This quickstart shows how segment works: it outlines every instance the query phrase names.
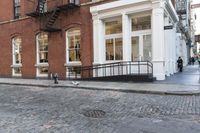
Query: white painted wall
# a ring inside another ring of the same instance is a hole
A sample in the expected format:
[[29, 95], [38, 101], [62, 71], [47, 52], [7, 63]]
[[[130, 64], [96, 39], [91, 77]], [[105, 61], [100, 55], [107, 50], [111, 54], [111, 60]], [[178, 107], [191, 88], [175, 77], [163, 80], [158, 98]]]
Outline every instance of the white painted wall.
[[122, 17], [123, 37], [123, 61], [130, 61], [131, 57], [130, 44], [131, 44], [130, 35], [130, 21], [129, 16], [135, 14], [145, 12], [151, 12], [152, 24], [152, 62], [154, 66], [153, 71], [154, 71], [153, 76], [157, 78], [157, 80], [164, 80], [166, 73], [169, 77], [169, 75], [174, 73], [175, 69], [175, 57], [174, 59], [175, 53], [175, 29], [168, 31], [164, 31], [164, 15], [166, 11], [170, 18], [174, 23], [178, 20], [178, 18], [175, 11], [170, 1], [150, 0], [134, 0], [136, 1], [128, 0], [121, 0], [117, 1], [92, 7], [89, 9], [92, 14], [93, 18], [93, 37], [94, 43], [93, 41], [94, 53], [94, 64], [98, 64], [105, 63], [105, 50], [104, 31], [103, 33], [104, 25], [103, 23], [105, 19], [116, 17]]

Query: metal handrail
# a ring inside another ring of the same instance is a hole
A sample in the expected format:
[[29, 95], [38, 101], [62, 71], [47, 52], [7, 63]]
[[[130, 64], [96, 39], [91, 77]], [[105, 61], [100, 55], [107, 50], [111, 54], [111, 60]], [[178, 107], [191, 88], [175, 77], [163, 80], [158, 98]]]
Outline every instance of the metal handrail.
[[[67, 78], [70, 79], [86, 79], [90, 78], [107, 77], [111, 76], [130, 75], [146, 75], [150, 77], [151, 78], [153, 78], [153, 64], [149, 61], [132, 61], [134, 62], [128, 61], [124, 61], [122, 62], [118, 62], [110, 63], [100, 64], [89, 66], [71, 66], [67, 67], [68, 75], [67, 73]], [[70, 70], [74, 70], [73, 69], [78, 71], [73, 74], [71, 74]]]

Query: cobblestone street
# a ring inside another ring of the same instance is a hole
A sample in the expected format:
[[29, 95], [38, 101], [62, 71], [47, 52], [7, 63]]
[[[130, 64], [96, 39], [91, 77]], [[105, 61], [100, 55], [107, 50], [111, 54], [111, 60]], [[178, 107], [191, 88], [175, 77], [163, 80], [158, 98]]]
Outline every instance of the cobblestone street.
[[165, 95], [142, 94], [126, 93], [110, 91], [99, 91], [78, 89], [62, 88], [52, 88], [30, 87], [0, 85], [0, 133], [31, 133], [40, 132], [45, 133], [55, 132], [62, 133], [200, 133], [200, 96], [187, 96]]

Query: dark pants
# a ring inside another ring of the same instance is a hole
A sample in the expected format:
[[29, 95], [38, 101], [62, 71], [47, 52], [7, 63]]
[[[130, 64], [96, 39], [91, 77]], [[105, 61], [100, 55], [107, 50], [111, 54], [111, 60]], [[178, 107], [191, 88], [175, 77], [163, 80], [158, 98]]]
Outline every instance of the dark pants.
[[179, 71], [182, 72], [183, 67], [179, 67]]
[[178, 66], [179, 72], [182, 72], [183, 66], [179, 64]]

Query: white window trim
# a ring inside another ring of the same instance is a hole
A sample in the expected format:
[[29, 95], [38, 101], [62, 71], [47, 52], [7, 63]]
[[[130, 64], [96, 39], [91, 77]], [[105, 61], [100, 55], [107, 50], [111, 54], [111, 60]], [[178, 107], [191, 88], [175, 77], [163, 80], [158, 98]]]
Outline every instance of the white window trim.
[[[69, 47], [68, 49], [69, 45], [68, 43], [69, 41], [68, 36], [68, 32], [70, 29], [67, 31], [66, 32], [66, 64], [65, 62], [64, 66], [68, 66], [68, 65], [72, 66], [81, 65], [82, 64], [81, 61], [69, 61], [69, 57], [68, 59], [69, 55], [69, 51], [68, 53]], [[72, 36], [76, 35], [80, 35], [80, 33], [76, 33], [72, 34]], [[80, 51], [81, 49], [81, 41], [80, 43]], [[72, 27], [72, 29], [73, 29], [73, 28]]]
[[[81, 66], [82, 66], [82, 65], [81, 61], [69, 61], [69, 41], [68, 36], [69, 38], [69, 31], [72, 29], [70, 29], [66, 31], [66, 43], [65, 41], [66, 45], [66, 52], [65, 50], [66, 54], [66, 58], [65, 56], [66, 60], [66, 63], [64, 65], [66, 69], [66, 77], [68, 77], [69, 71], [68, 72], [68, 67], [70, 67], [75, 66], [73, 67], [77, 66], [75, 67]], [[81, 29], [79, 27], [80, 31], [80, 32], [76, 32], [70, 35], [70, 36], [74, 36], [77, 35], [81, 36]], [[81, 76], [82, 75], [77, 75], [77, 78], [80, 78]], [[81, 41], [80, 43], [80, 51], [81, 49]], [[76, 76], [73, 76], [71, 75], [72, 78]], [[78, 27], [73, 27], [76, 28]]]
[[[14, 37], [13, 39], [12, 37], [12, 66], [11, 64], [12, 72], [12, 76], [20, 77], [23, 75], [21, 74], [17, 74], [14, 72], [14, 68], [21, 68], [22, 67], [22, 63], [16, 63], [15, 52], [15, 38], [16, 38], [18, 37]], [[21, 39], [21, 38], [20, 37], [20, 39]]]
[[[150, 20], [151, 24], [151, 29], [142, 30], [132, 31], [131, 29], [131, 38], [134, 37], [139, 37], [139, 53], [138, 57], [139, 55], [139, 60], [142, 60], [144, 58], [143, 49], [144, 44], [143, 43], [143, 36], [146, 35], [151, 35], [152, 37], [152, 15], [149, 13], [146, 12], [144, 13], [145, 12], [137, 14], [132, 14], [130, 17], [130, 19], [141, 17], [150, 16], [151, 18], [151, 22]], [[131, 19], [130, 27], [132, 30], [132, 21]], [[152, 43], [152, 38], [151, 40], [151, 45]], [[153, 49], [151, 49], [152, 51], [153, 53]], [[131, 42], [131, 46], [132, 47], [132, 44]], [[131, 50], [133, 49], [131, 48]]]
[[40, 63], [39, 60], [39, 48], [38, 37], [41, 33], [42, 35], [42, 31], [40, 34], [39, 32], [36, 36], [36, 63], [38, 64], [35, 64], [36, 70], [36, 77], [48, 77], [48, 74], [40, 74], [39, 72], [39, 68], [44, 67], [49, 67], [49, 64], [47, 63]]
[[[139, 37], [139, 52], [138, 50], [139, 54], [138, 57], [139, 55], [139, 60], [142, 60], [144, 58], [143, 47], [144, 47], [143, 38], [144, 35], [151, 35], [152, 36], [151, 30], [142, 30], [144, 31], [140, 31], [132, 32], [131, 34], [131, 38], [134, 37]], [[152, 38], [151, 40], [151, 45], [152, 43]], [[131, 46], [132, 47], [132, 44], [131, 42]], [[151, 50], [153, 53], [152, 49]], [[133, 49], [131, 48], [131, 50]]]
[[[122, 33], [110, 34], [106, 35], [106, 28], [105, 23], [108, 22], [117, 21], [122, 22], [122, 18], [121, 17], [117, 17], [115, 18], [109, 18], [105, 20], [104, 21], [104, 48], [105, 50], [104, 51], [105, 63], [113, 63], [123, 61], [123, 53], [122, 56], [122, 60], [106, 60], [106, 40], [109, 39], [114, 39], [114, 55], [115, 53], [115, 39], [118, 38], [122, 38], [123, 41], [123, 29], [122, 28]], [[123, 50], [123, 42], [122, 43], [122, 52]], [[122, 25], [123, 27], [123, 24]]]
[[[106, 53], [106, 40], [109, 39], [113, 39], [113, 45], [114, 43], [113, 49], [114, 55], [115, 53], [115, 49], [116, 51], [115, 46], [116, 48], [115, 39], [119, 38], [123, 39], [122, 36], [113, 36], [111, 37], [104, 37], [106, 38], [105, 41], [105, 55]], [[112, 60], [106, 60], [106, 59], [105, 57], [105, 62], [108, 63], [110, 63], [119, 62], [123, 60], [123, 53], [122, 55], [122, 60], [114, 60], [116, 59]], [[122, 52], [123, 50], [123, 41], [122, 43]], [[106, 58], [106, 55], [105, 56]]]
[[152, 12], [150, 9], [149, 11], [145, 11], [140, 13], [136, 12], [138, 13], [134, 13], [130, 15], [130, 19], [141, 17], [151, 16], [149, 17], [153, 18], [152, 17], [151, 11]]

